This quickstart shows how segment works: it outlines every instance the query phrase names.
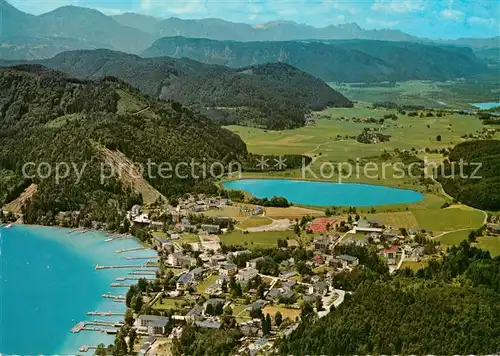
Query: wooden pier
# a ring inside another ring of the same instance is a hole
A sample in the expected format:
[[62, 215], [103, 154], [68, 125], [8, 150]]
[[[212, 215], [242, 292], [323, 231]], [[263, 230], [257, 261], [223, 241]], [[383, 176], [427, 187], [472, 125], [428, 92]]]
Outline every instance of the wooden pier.
[[158, 260], [158, 256], [151, 256], [149, 257], [127, 257], [124, 259], [129, 260], [150, 260], [155, 259], [153, 260]]
[[142, 247], [134, 247], [136, 248], [131, 248], [118, 250], [114, 251], [118, 254], [119, 254], [127, 252], [137, 251], [141, 250], [145, 250], [148, 248]]
[[79, 322], [78, 324], [74, 326], [71, 330], [72, 333], [78, 333], [83, 330], [85, 326], [85, 322]]
[[88, 345], [84, 345], [79, 348], [79, 352], [86, 352], [90, 350], [96, 350], [98, 346]]
[[128, 288], [133, 285], [130, 284], [120, 283], [111, 283], [110, 286], [116, 288]]
[[141, 265], [122, 265], [106, 266], [96, 265], [95, 268], [96, 270], [107, 269], [121, 269], [119, 268], [126, 269], [132, 268], [141, 269], [157, 269], [157, 266], [153, 266], [145, 264]]
[[[126, 281], [128, 280], [133, 281], [137, 281], [141, 279], [145, 279], [147, 281], [154, 281], [155, 279], [156, 278], [140, 277], [120, 277], [116, 278], [116, 281]], [[156, 274], [151, 274], [154, 275]]]
[[154, 271], [149, 271], [145, 270], [147, 271], [136, 271], [130, 272], [127, 274], [131, 275], [135, 275], [152, 276], [156, 276], [156, 272]]
[[92, 312], [88, 312], [87, 315], [94, 316], [123, 316], [126, 314], [122, 313], [110, 312], [106, 312], [90, 311]]
[[108, 299], [120, 300], [124, 300], [126, 299], [125, 296], [119, 295], [112, 295], [108, 294], [104, 294], [100, 297]]

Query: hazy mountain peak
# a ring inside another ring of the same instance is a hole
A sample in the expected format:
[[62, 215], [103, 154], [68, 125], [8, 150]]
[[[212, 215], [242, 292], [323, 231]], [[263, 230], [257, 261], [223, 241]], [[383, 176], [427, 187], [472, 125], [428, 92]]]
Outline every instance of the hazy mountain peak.
[[298, 26], [300, 25], [293, 21], [281, 20], [277, 20], [275, 21], [271, 21], [266, 23], [255, 25], [254, 28], [263, 29], [280, 26], [284, 25], [291, 26]]

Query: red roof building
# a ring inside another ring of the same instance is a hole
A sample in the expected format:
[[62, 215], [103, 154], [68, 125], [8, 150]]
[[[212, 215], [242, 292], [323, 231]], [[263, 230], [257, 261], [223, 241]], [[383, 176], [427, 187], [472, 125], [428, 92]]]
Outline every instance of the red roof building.
[[321, 265], [323, 265], [325, 263], [323, 257], [319, 255], [315, 256], [314, 255], [313, 260], [314, 260], [316, 264]]

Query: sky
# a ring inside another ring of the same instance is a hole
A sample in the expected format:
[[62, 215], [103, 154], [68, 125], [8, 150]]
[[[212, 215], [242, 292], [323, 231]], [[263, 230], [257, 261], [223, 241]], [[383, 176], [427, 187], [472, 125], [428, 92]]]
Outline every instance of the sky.
[[12, 4], [23, 11], [34, 14], [41, 14], [65, 5], [73, 5], [94, 8], [108, 15], [132, 12], [163, 18], [176, 17], [187, 19], [212, 18], [221, 18], [229, 21], [248, 23], [254, 25], [279, 20], [293, 21], [319, 27], [355, 22], [365, 29], [398, 29], [415, 36], [423, 37], [449, 39], [464, 37], [491, 37], [500, 35], [500, 0], [245, 0], [190, 0], [184, 1], [172, 0], [7, 0]]

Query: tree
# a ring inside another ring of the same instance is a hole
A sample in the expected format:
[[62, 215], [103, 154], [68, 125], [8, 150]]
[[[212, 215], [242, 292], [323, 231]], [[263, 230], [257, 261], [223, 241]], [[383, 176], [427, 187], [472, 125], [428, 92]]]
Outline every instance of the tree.
[[271, 319], [269, 314], [267, 314], [264, 318], [263, 314], [261, 317], [261, 321], [262, 331], [264, 335], [269, 335], [271, 330]]
[[437, 135], [436, 140], [436, 141], [440, 142], [442, 139], [441, 135]]
[[278, 310], [275, 315], [275, 323], [278, 328], [279, 328], [283, 321], [283, 319], [282, 315], [279, 310]]
[[143, 304], [142, 296], [141, 295], [137, 295], [133, 298], [132, 302], [132, 306], [135, 312], [135, 313], [139, 313], [141, 311]]
[[315, 300], [316, 311], [318, 312], [323, 310], [323, 305], [322, 298], [319, 296], [317, 296]]
[[130, 332], [129, 333], [129, 346], [130, 354], [134, 353], [133, 352], [135, 341], [137, 338], [137, 334], [135, 330], [136, 329], [131, 328]]
[[214, 308], [212, 304], [210, 303], [208, 303], [205, 310], [205, 314], [210, 315], [210, 316], [214, 315]]
[[106, 350], [105, 345], [101, 343], [97, 347], [94, 355], [99, 356], [107, 356], [107, 354]]
[[127, 307], [131, 307], [131, 303], [132, 299], [136, 294], [136, 285], [131, 285], [133, 286], [130, 286], [126, 294], [126, 305]]
[[297, 224], [295, 224], [294, 227], [294, 231], [295, 235], [299, 235], [300, 233], [300, 226]]
[[134, 322], [134, 317], [132, 309], [128, 308], [127, 308], [124, 319], [126, 324], [132, 326]]
[[308, 318], [310, 316], [314, 314], [314, 310], [313, 305], [309, 302], [304, 302], [302, 307], [301, 314], [301, 319], [304, 320]]
[[224, 304], [219, 302], [218, 304], [217, 302], [214, 308], [214, 315], [219, 315], [223, 314], [223, 306]]
[[126, 356], [128, 353], [128, 348], [122, 330], [120, 330], [115, 337], [114, 348], [114, 356]]

